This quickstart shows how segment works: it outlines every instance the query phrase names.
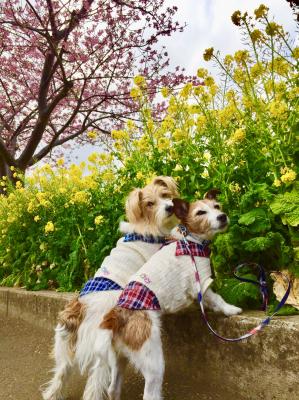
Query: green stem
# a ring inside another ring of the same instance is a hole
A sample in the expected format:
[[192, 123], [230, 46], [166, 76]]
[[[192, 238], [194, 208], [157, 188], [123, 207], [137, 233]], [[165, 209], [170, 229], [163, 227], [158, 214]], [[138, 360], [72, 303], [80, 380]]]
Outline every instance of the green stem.
[[80, 239], [81, 239], [84, 251], [86, 256], [87, 256], [87, 250], [83, 236], [80, 229], [79, 225], [78, 224], [76, 225], [78, 230]]

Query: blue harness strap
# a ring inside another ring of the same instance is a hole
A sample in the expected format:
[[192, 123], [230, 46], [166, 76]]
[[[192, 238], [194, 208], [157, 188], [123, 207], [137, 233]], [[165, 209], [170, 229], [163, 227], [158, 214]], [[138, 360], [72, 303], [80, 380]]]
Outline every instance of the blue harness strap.
[[158, 237], [160, 236], [155, 237], [152, 235], [142, 235], [135, 233], [127, 233], [124, 238], [124, 242], [138, 241], [142, 241], [146, 243], [149, 243], [164, 244], [166, 240], [165, 237]]

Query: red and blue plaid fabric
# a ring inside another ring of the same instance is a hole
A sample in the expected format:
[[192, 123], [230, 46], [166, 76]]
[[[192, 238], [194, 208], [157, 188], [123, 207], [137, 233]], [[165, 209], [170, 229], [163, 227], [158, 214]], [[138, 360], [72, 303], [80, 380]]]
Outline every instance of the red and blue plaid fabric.
[[84, 287], [81, 291], [79, 296], [82, 297], [82, 296], [92, 292], [101, 291], [120, 290], [124, 289], [123, 288], [113, 281], [107, 278], [103, 277], [96, 277], [89, 280], [88, 280]]
[[186, 255], [190, 255], [190, 250], [193, 257], [209, 257], [211, 252], [211, 251], [208, 245], [209, 243], [208, 241], [204, 242], [201, 244], [190, 241], [188, 241], [188, 246], [184, 240], [177, 241], [175, 256]]
[[120, 296], [117, 305], [123, 308], [137, 310], [160, 310], [161, 308], [158, 300], [154, 293], [148, 288], [144, 285], [139, 282], [132, 281], [128, 284], [123, 291]]
[[145, 236], [135, 233], [129, 233], [131, 234], [126, 234], [124, 238], [124, 242], [138, 241], [142, 241], [148, 243], [165, 243], [165, 238], [163, 237], [155, 237], [151, 235]]

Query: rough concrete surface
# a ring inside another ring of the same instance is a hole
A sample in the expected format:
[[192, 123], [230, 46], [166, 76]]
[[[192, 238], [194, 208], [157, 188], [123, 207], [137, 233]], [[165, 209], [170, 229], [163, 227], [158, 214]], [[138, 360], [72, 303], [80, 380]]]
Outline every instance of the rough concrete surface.
[[[222, 343], [209, 333], [200, 316], [200, 312], [194, 307], [183, 313], [165, 316], [163, 326], [164, 349], [166, 358], [166, 373], [164, 385], [165, 400], [238, 400], [299, 400], [299, 376], [298, 372], [299, 350], [299, 316], [276, 318], [266, 330], [246, 342], [238, 343]], [[27, 292], [17, 289], [4, 289], [0, 290], [0, 399], [27, 400], [41, 399], [38, 389], [49, 377], [49, 370], [53, 364], [48, 355], [51, 347], [53, 338], [52, 329], [55, 323], [56, 313], [72, 295], [49, 292]], [[258, 324], [263, 316], [262, 313], [247, 313], [237, 317], [227, 318], [210, 314], [211, 322], [220, 333], [230, 336], [238, 336]], [[143, 383], [135, 372], [128, 371], [124, 387], [123, 400], [141, 400]], [[67, 400], [79, 400], [85, 380], [75, 375], [70, 383]]]

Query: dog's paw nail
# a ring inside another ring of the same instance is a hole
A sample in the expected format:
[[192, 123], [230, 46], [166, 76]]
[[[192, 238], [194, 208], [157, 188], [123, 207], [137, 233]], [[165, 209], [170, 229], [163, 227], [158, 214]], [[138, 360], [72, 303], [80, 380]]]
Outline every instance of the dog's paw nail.
[[237, 307], [231, 305], [230, 307], [225, 310], [225, 315], [228, 316], [236, 315], [242, 313], [243, 310], [241, 308]]

